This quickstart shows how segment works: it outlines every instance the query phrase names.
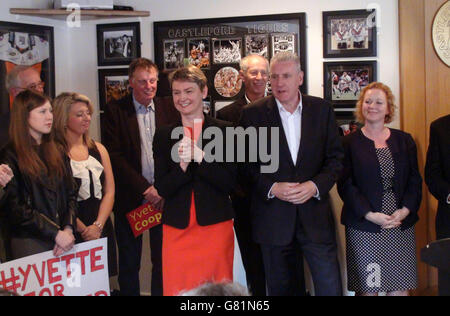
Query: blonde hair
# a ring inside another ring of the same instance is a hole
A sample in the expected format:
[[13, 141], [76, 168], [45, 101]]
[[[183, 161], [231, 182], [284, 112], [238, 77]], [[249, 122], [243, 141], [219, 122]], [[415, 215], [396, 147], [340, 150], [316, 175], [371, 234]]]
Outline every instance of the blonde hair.
[[366, 93], [370, 90], [374, 89], [378, 89], [384, 92], [386, 96], [388, 110], [388, 114], [386, 114], [385, 119], [385, 123], [390, 123], [393, 121], [395, 114], [396, 106], [394, 102], [395, 98], [390, 88], [386, 85], [380, 82], [372, 82], [362, 90], [358, 101], [356, 105], [355, 114], [356, 120], [360, 123], [365, 124], [365, 119], [362, 112], [362, 107]]
[[[53, 102], [54, 127], [53, 129], [55, 137], [56, 142], [67, 152], [69, 150], [67, 142], [65, 136], [67, 123], [70, 111], [72, 105], [78, 102], [81, 102], [87, 105], [89, 111], [93, 114], [93, 107], [92, 103], [88, 97], [84, 95], [78, 93], [72, 92], [63, 92], [54, 99]], [[95, 147], [95, 142], [91, 139], [89, 135], [89, 131], [83, 134], [83, 140], [84, 144], [91, 148]]]

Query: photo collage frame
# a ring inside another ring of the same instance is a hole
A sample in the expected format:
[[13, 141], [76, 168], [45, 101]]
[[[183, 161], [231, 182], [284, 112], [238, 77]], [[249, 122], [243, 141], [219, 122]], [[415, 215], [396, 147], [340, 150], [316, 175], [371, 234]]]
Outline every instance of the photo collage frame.
[[[204, 100], [205, 106], [205, 112], [215, 116], [216, 111], [244, 95], [244, 86], [239, 74], [239, 63], [242, 58], [251, 54], [260, 54], [269, 60], [275, 54], [280, 51], [292, 51], [299, 55], [302, 65], [302, 70], [306, 73], [306, 62], [305, 13], [288, 14], [196, 20], [172, 21], [154, 22], [155, 42], [155, 60], [162, 74], [160, 80], [166, 80], [169, 73], [180, 67], [193, 64], [204, 72], [208, 81], [208, 97]], [[158, 95], [165, 96], [172, 94], [168, 83], [161, 82], [158, 91]], [[305, 83], [301, 88], [302, 92], [307, 93], [306, 78]]]

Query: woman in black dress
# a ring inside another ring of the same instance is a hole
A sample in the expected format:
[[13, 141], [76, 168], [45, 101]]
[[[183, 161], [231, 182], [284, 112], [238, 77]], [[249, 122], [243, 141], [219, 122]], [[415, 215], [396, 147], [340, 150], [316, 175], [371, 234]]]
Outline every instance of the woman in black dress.
[[356, 115], [359, 122], [364, 124], [362, 129], [344, 137], [345, 158], [343, 175], [338, 184], [338, 191], [344, 202], [341, 222], [346, 226], [348, 289], [359, 295], [375, 295], [379, 292], [386, 292], [390, 295], [408, 295], [408, 291], [417, 287], [417, 272], [414, 225], [418, 220], [417, 212], [420, 206], [422, 182], [418, 169], [416, 144], [410, 135], [399, 130], [389, 128], [384, 125], [391, 122], [395, 111], [394, 98], [389, 87], [381, 83], [375, 82], [367, 86], [363, 91], [357, 104]]
[[77, 230], [76, 237], [78, 242], [87, 241], [108, 237], [108, 264], [110, 276], [117, 274], [116, 247], [113, 227], [110, 218], [114, 202], [115, 185], [109, 155], [107, 151], [103, 145], [90, 139], [89, 130], [93, 108], [91, 101], [86, 96], [76, 93], [61, 93], [54, 101], [55, 128], [56, 140], [70, 158], [70, 163], [73, 175], [79, 186], [78, 197]]

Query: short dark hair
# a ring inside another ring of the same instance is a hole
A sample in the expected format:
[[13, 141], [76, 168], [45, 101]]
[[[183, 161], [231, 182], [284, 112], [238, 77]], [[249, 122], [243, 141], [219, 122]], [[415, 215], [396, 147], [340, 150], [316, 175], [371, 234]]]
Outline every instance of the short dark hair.
[[169, 75], [169, 81], [171, 86], [172, 86], [174, 81], [178, 81], [191, 82], [196, 83], [199, 87], [202, 92], [205, 87], [206, 87], [207, 83], [207, 79], [204, 73], [198, 68], [192, 65], [189, 65], [189, 66], [177, 69]]
[[135, 59], [130, 63], [128, 72], [129, 78], [130, 79], [132, 78], [135, 72], [138, 68], [142, 68], [148, 70], [152, 69], [152, 68], [158, 73], [159, 71], [157, 65], [152, 61], [146, 58], [139, 58]]

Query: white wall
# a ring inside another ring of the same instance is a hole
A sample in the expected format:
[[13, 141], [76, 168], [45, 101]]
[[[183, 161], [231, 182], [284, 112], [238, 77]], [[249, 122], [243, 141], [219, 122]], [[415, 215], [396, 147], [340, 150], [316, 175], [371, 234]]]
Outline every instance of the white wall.
[[[98, 85], [96, 39], [96, 24], [141, 21], [142, 56], [153, 58], [153, 21], [159, 21], [208, 18], [305, 12], [307, 24], [307, 62], [309, 94], [323, 97], [323, 86], [322, 21], [322, 11], [361, 9], [374, 6], [378, 8], [379, 27], [378, 34], [378, 56], [374, 58], [359, 58], [363, 60], [378, 60], [378, 79], [391, 87], [398, 101], [399, 94], [399, 52], [398, 29], [398, 2], [393, 0], [290, 0], [267, 2], [256, 0], [197, 0], [193, 1], [175, 0], [130, 0], [132, 1], [117, 0], [113, 3], [132, 6], [137, 10], [150, 10], [150, 17], [135, 19], [109, 19], [89, 21], [82, 21], [80, 28], [68, 28], [65, 21], [42, 18], [9, 15], [9, 8], [17, 7], [30, 8], [47, 8], [52, 4], [52, 0], [0, 0], [0, 20], [23, 23], [50, 25], [55, 27], [55, 36], [56, 92], [69, 91], [76, 91], [86, 95], [98, 104]], [[334, 189], [331, 193], [337, 219], [342, 204]], [[100, 137], [98, 117], [93, 122], [92, 135], [96, 140]], [[148, 254], [145, 256], [142, 277], [147, 279], [149, 274]], [[343, 227], [338, 224], [338, 233], [341, 246], [343, 245]], [[142, 286], [143, 292], [149, 292], [149, 281], [144, 281]], [[391, 126], [398, 128], [401, 120], [397, 117]], [[341, 258], [344, 258], [344, 251], [340, 248]], [[330, 59], [326, 61], [333, 61], [339, 59]]]

